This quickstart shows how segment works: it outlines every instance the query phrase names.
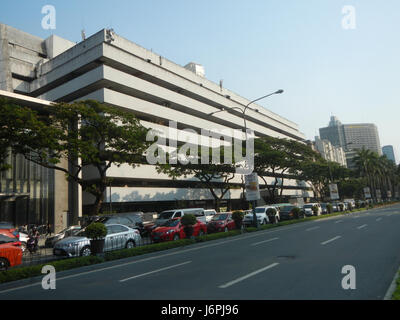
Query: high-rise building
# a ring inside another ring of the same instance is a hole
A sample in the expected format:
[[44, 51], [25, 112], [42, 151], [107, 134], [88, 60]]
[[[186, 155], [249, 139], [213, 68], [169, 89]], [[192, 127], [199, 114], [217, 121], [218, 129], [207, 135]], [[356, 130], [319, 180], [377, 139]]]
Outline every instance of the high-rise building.
[[322, 128], [319, 129], [321, 139], [330, 141], [335, 146], [341, 147], [346, 151], [347, 165], [351, 169], [353, 166], [352, 159], [354, 158], [355, 150], [368, 149], [382, 156], [382, 151], [380, 145], [380, 141], [378, 131], [376, 125], [371, 123], [349, 124], [342, 124], [336, 117], [332, 116], [328, 127]]
[[394, 151], [394, 149], [392, 145], [388, 145], [381, 148], [383, 153], [387, 158], [395, 163], [396, 163]]

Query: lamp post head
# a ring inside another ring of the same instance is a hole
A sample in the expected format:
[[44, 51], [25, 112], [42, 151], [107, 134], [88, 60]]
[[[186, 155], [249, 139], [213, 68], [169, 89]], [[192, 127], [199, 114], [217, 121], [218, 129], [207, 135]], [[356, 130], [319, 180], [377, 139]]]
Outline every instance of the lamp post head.
[[276, 91], [275, 94], [280, 94], [284, 92], [284, 90], [280, 89]]

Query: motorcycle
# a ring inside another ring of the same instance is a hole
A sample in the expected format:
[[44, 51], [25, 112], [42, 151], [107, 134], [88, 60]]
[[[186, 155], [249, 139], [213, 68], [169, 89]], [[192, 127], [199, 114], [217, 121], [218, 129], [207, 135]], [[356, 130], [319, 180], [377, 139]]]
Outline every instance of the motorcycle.
[[26, 247], [28, 251], [32, 254], [38, 251], [39, 248], [38, 243], [38, 235], [34, 233], [31, 233], [29, 236]]

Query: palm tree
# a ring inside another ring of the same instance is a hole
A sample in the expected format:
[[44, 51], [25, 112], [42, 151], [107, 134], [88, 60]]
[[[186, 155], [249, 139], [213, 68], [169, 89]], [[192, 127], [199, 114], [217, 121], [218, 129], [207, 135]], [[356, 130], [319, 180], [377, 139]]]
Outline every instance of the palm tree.
[[400, 169], [392, 161], [388, 160], [386, 156], [380, 156], [376, 153], [370, 150], [363, 148], [364, 149], [358, 150], [354, 160], [358, 173], [359, 177], [365, 177], [370, 188], [374, 199], [377, 200], [377, 190], [381, 190], [383, 192], [384, 198], [388, 198], [388, 191], [390, 191], [393, 195], [399, 184], [400, 176]]

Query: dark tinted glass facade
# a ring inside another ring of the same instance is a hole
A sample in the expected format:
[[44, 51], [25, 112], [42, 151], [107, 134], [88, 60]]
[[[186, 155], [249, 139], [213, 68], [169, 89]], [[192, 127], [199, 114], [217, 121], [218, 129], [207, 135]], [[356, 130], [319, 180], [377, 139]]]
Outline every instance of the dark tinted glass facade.
[[0, 172], [0, 221], [6, 221], [11, 222], [18, 226], [25, 224], [44, 224], [49, 223], [53, 224], [54, 201], [54, 171], [37, 165], [27, 160], [20, 155], [12, 155], [8, 157], [7, 163], [13, 167], [6, 171]]

